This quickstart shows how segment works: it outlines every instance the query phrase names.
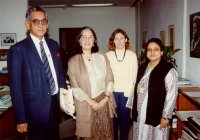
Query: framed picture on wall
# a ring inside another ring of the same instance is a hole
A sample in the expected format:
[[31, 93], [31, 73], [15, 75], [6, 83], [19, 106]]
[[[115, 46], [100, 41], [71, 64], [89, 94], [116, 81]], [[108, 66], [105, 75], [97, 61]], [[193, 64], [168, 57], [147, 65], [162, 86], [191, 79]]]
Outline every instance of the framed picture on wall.
[[190, 15], [190, 56], [193, 57], [200, 58], [200, 12], [196, 12], [196, 13]]
[[174, 25], [169, 25], [168, 28], [168, 46], [172, 46], [170, 47], [175, 48], [175, 29]]
[[160, 38], [163, 43], [164, 46], [166, 46], [166, 35], [165, 31], [160, 31]]
[[1, 33], [1, 45], [4, 46], [10, 46], [16, 43], [16, 33]]

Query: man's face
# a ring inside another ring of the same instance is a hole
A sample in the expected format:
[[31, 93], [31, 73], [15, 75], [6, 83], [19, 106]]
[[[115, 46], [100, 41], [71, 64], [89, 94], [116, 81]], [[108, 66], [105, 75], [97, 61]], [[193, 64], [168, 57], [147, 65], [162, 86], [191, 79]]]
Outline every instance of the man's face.
[[198, 29], [197, 24], [198, 23], [193, 23], [193, 37], [196, 41], [200, 36], [200, 29]]
[[36, 12], [32, 12], [30, 18], [31, 19], [26, 20], [25, 23], [26, 27], [29, 31], [32, 34], [40, 40], [41, 40], [47, 31], [48, 27], [48, 20], [46, 18], [45, 13], [44, 13], [40, 11]]

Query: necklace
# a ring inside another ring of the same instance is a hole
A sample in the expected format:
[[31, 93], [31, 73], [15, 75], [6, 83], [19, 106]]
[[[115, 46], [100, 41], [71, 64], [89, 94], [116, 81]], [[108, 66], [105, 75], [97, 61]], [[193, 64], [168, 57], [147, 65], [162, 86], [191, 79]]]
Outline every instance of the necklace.
[[123, 57], [120, 61], [117, 57], [117, 54], [115, 50], [115, 56], [118, 62], [122, 62], [124, 60], [126, 52], [126, 51], [125, 49]]
[[87, 56], [83, 54], [83, 56], [86, 60], [91, 61], [92, 59], [92, 54], [91, 56]]

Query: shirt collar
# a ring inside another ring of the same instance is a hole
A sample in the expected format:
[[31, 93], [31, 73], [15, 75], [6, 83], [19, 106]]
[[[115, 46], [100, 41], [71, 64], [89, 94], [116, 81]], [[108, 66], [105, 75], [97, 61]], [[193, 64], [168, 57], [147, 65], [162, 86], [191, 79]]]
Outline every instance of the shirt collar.
[[40, 42], [41, 41], [44, 43], [46, 43], [45, 39], [44, 38], [43, 36], [42, 40], [41, 40], [40, 40], [32, 34], [30, 32], [30, 35], [35, 45], [38, 45]]

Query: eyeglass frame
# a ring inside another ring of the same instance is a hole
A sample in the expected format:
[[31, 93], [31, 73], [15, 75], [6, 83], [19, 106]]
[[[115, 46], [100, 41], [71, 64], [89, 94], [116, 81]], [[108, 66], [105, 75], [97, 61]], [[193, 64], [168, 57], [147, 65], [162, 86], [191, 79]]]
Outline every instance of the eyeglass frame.
[[95, 41], [95, 40], [94, 36], [91, 36], [87, 37], [84, 35], [82, 35], [81, 38], [81, 40], [86, 41], [87, 40], [91, 41]]
[[[29, 21], [31, 21], [33, 23], [33, 25], [37, 26], [41, 24], [43, 25], [48, 25], [48, 19], [47, 18], [43, 18], [42, 20], [39, 20], [39, 19], [32, 19], [33, 20], [29, 19]], [[36, 21], [36, 22], [33, 21]], [[39, 22], [38, 22], [39, 21]], [[47, 22], [46, 21], [47, 21]], [[37, 22], [37, 23], [36, 23]], [[45, 22], [46, 22], [46, 23]]]
[[120, 37], [122, 38], [114, 38], [114, 42], [115, 41], [119, 42], [120, 40], [120, 42], [126, 40], [126, 38], [124, 37]]

